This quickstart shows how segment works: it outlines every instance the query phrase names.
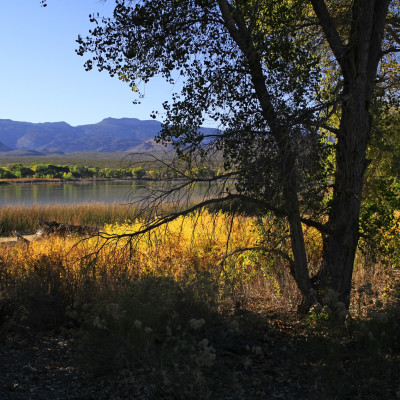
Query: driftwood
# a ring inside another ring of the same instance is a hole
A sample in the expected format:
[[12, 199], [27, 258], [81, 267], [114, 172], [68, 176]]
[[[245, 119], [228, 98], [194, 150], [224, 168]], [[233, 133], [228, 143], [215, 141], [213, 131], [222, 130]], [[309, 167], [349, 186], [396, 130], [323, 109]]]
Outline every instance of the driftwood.
[[61, 236], [65, 237], [74, 234], [84, 236], [94, 236], [99, 234], [99, 228], [82, 225], [73, 225], [61, 223], [54, 221], [47, 221], [40, 219], [39, 224], [41, 228], [36, 234], [37, 238], [42, 237], [54, 235]]
[[[50, 236], [59, 236], [64, 237], [73, 235], [86, 236], [95, 236], [99, 234], [99, 228], [82, 225], [74, 225], [59, 223], [55, 221], [51, 221], [39, 220], [39, 224], [41, 228], [37, 231], [33, 240], [34, 240]], [[11, 235], [17, 239], [15, 240], [0, 241], [0, 247], [12, 247], [18, 245], [22, 245], [29, 246], [31, 241], [25, 238], [23, 235], [31, 235], [31, 233], [21, 233], [14, 230]]]
[[14, 235], [17, 239], [17, 242], [21, 242], [29, 246], [30, 241], [22, 236], [23, 235], [18, 232], [14, 230], [13, 233], [13, 237]]
[[18, 232], [14, 230], [11, 235], [17, 239], [13, 240], [0, 241], [0, 246], [3, 247], [13, 247], [18, 245], [24, 245], [29, 246], [30, 242], [29, 240], [25, 238]]

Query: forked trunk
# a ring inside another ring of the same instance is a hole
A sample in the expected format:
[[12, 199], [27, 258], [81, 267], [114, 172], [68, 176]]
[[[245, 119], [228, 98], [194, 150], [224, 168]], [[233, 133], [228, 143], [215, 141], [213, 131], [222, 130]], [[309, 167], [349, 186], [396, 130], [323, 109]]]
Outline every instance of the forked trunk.
[[328, 42], [341, 70], [343, 78], [343, 85], [341, 118], [336, 147], [336, 171], [332, 204], [329, 215], [328, 230], [319, 278], [319, 292], [332, 288], [337, 294], [339, 300], [349, 307], [353, 268], [359, 236], [359, 221], [364, 174], [367, 166], [366, 151], [371, 128], [370, 123], [369, 106], [374, 87], [379, 61], [383, 54], [381, 48], [390, 0], [353, 0], [352, 5], [352, 16], [348, 40], [342, 40], [324, 0], [310, 0]]

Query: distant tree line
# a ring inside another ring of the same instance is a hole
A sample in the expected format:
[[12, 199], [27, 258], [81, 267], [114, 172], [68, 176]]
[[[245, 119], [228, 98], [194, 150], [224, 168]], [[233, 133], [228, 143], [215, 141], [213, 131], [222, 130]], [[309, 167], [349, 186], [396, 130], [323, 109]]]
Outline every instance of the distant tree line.
[[[14, 163], [4, 167], [0, 167], [0, 179], [42, 178], [53, 179], [53, 178], [68, 179], [88, 179], [92, 178], [127, 179], [131, 178], [138, 179], [170, 179], [179, 178], [178, 173], [174, 173], [170, 171], [154, 170], [147, 171], [143, 167], [129, 168], [109, 168], [89, 167], [78, 164], [73, 166], [36, 163], [29, 167], [25, 166], [20, 163]], [[185, 175], [199, 178], [213, 176], [217, 173], [208, 167], [197, 167], [185, 172]]]

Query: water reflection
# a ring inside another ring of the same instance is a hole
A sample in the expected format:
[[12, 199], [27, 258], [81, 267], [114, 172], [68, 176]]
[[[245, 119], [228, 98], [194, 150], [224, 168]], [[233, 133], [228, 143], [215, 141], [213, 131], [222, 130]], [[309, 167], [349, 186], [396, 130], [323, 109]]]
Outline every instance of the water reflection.
[[[148, 195], [150, 191], [154, 190], [160, 187], [160, 182], [144, 181], [97, 181], [95, 182], [42, 183], [24, 183], [0, 185], [0, 206], [11, 205], [27, 205], [38, 204], [43, 205], [47, 204], [60, 203], [69, 204], [73, 203], [94, 202], [117, 203], [124, 204], [131, 203]], [[207, 188], [200, 186], [193, 193], [195, 197], [202, 196]]]

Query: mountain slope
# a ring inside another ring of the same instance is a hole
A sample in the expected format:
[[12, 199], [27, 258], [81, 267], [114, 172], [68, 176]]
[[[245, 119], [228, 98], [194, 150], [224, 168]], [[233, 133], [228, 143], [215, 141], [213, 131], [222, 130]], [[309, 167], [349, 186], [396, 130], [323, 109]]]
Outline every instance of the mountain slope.
[[[142, 121], [135, 119], [118, 119], [108, 118], [96, 124], [83, 125], [74, 127], [64, 122], [50, 123], [36, 123], [20, 122], [9, 120], [0, 120], [0, 141], [9, 149], [19, 149], [40, 151], [44, 151], [49, 148], [54, 149], [58, 149], [66, 153], [86, 151], [112, 152], [119, 151], [125, 151], [130, 148], [139, 145], [144, 141], [157, 135], [161, 127], [161, 123], [156, 121]], [[0, 151], [7, 151], [6, 147]]]
[[[125, 118], [119, 119], [107, 118], [96, 124], [81, 125], [74, 127], [65, 122], [47, 123], [37, 123], [19, 122], [0, 118], [0, 142], [6, 146], [4, 150], [0, 147], [0, 152], [5, 152], [12, 149], [25, 150], [30, 150], [47, 153], [49, 148], [54, 152], [60, 151], [66, 153], [94, 151], [101, 152], [124, 152], [133, 149], [140, 151], [156, 147], [152, 142], [145, 142], [158, 135], [162, 125], [159, 121], [149, 120], [144, 121], [133, 118]], [[204, 127], [205, 132], [210, 130]]]
[[11, 151], [12, 149], [1, 142], [0, 143], [0, 152], [4, 152]]

